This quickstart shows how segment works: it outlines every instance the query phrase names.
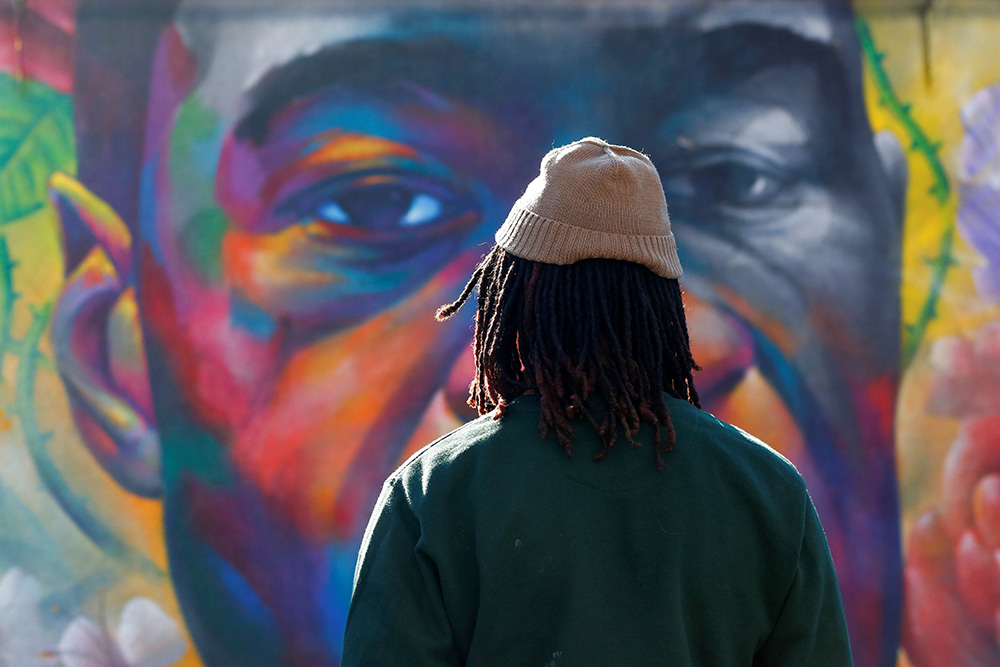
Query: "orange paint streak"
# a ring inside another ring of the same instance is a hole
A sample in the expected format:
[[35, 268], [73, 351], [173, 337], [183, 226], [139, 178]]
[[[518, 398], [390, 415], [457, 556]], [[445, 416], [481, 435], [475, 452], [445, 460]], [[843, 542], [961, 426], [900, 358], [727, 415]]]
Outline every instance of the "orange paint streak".
[[307, 259], [315, 253], [307, 231], [303, 226], [295, 225], [273, 234], [261, 235], [234, 230], [228, 231], [223, 241], [222, 252], [223, 270], [229, 285], [236, 287], [254, 302], [266, 305], [272, 301], [275, 290], [286, 289], [299, 290], [327, 286], [343, 280], [330, 271], [305, 268], [299, 259]]
[[742, 374], [753, 364], [754, 355], [749, 333], [745, 331], [745, 326], [733, 317], [693, 295], [689, 294], [685, 297], [685, 308], [688, 327], [691, 334], [691, 344], [693, 357], [702, 369], [696, 376], [696, 382], [702, 391], [711, 390], [721, 382], [726, 382], [730, 377]]
[[[355, 170], [366, 162], [393, 157], [414, 160], [419, 159], [416, 151], [407, 145], [379, 137], [361, 134], [349, 134], [333, 131], [320, 136], [329, 136], [330, 140], [276, 170], [267, 180], [262, 189], [263, 201], [272, 202], [287, 184], [306, 173], [320, 169], [329, 170], [334, 174], [339, 170]], [[310, 145], [322, 141], [318, 136]]]
[[106, 253], [100, 247], [94, 247], [80, 264], [69, 280], [73, 282], [82, 282], [84, 287], [89, 288], [118, 283], [118, 274]]
[[766, 443], [798, 465], [806, 459], [805, 443], [802, 435], [786, 406], [771, 386], [756, 368], [751, 368], [740, 383], [735, 388], [713, 411], [720, 418], [745, 430]]
[[341, 134], [334, 140], [321, 146], [301, 159], [292, 163], [290, 167], [299, 169], [312, 167], [316, 165], [331, 162], [346, 162], [363, 161], [380, 158], [391, 155], [413, 159], [417, 158], [416, 152], [409, 146], [376, 136], [357, 134]]

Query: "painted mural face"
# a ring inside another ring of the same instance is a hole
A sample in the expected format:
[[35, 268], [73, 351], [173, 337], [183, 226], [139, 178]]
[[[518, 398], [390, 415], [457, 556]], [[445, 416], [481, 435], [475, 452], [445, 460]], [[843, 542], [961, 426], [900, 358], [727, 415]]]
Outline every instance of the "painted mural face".
[[[155, 60], [147, 122], [139, 219], [133, 222], [136, 298], [148, 365], [134, 351], [110, 356], [122, 398], [117, 422], [93, 406], [77, 408], [81, 432], [118, 481], [139, 492], [164, 495], [171, 571], [187, 621], [206, 664], [336, 664], [360, 534], [383, 479], [407, 454], [470, 416], [464, 402], [470, 371], [468, 321], [433, 322], [436, 307], [455, 298], [547, 149], [590, 134], [646, 151], [660, 170], [682, 256], [695, 356], [706, 369], [696, 378], [706, 408], [758, 435], [792, 458], [808, 482], [835, 554], [859, 665], [895, 662], [899, 591], [898, 524], [891, 425], [895, 389], [900, 205], [890, 142], [873, 140], [864, 115], [856, 57], [832, 45], [854, 45], [850, 16], [831, 16], [822, 8], [691, 11], [534, 17], [439, 13], [371, 16], [299, 13], [228, 16], [181, 7], [175, 25], [164, 31]], [[77, 387], [71, 398], [82, 404], [93, 397]], [[131, 435], [113, 434], [115, 424], [127, 424]]]

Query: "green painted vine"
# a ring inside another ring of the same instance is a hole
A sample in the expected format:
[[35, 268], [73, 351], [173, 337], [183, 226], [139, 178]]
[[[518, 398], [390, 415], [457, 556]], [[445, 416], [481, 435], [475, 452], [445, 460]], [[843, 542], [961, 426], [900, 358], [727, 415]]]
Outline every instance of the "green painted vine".
[[[886, 55], [878, 51], [867, 23], [859, 18], [856, 22], [856, 29], [865, 59], [871, 70], [878, 93], [878, 104], [887, 109], [906, 132], [910, 141], [910, 149], [923, 156], [932, 172], [934, 181], [928, 192], [943, 209], [953, 194], [948, 176], [939, 157], [941, 143], [930, 140], [927, 135], [911, 114], [911, 105], [902, 102], [893, 89], [888, 74], [883, 65]], [[910, 365], [920, 347], [930, 323], [938, 317], [938, 307], [945, 279], [950, 268], [956, 264], [953, 253], [955, 230], [954, 221], [950, 221], [943, 232], [939, 244], [939, 253], [934, 257], [926, 260], [932, 272], [928, 292], [914, 321], [904, 324], [901, 363], [904, 370]]]

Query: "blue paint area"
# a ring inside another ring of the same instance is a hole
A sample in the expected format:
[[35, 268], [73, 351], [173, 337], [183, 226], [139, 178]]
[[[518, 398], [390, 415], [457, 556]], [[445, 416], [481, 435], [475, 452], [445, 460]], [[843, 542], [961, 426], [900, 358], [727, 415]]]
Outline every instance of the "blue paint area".
[[189, 547], [187, 555], [200, 554], [197, 568], [189, 568], [187, 577], [182, 580], [175, 576], [179, 598], [192, 634], [206, 663], [210, 665], [229, 665], [282, 664], [283, 638], [273, 614], [256, 595], [247, 581], [223, 558], [204, 543]]
[[266, 628], [275, 626], [275, 618], [271, 612], [258, 597], [248, 582], [234, 569], [230, 563], [214, 552], [208, 556], [206, 564], [217, 577], [228, 594], [229, 600], [239, 608], [244, 621], [249, 623], [256, 628]]
[[353, 585], [353, 579], [360, 543], [353, 543], [345, 546], [335, 544], [328, 549], [329, 564], [328, 579], [322, 591], [323, 609], [324, 614], [322, 631], [325, 643], [334, 649], [338, 657], [342, 654], [343, 638]]
[[324, 135], [332, 126], [343, 131], [408, 143], [413, 141], [412, 129], [399, 122], [392, 111], [385, 108], [385, 102], [376, 102], [362, 99], [358, 96], [340, 91], [324, 95], [308, 107], [308, 111], [295, 119], [295, 125], [288, 130], [289, 134], [308, 139]]
[[747, 324], [752, 336], [755, 355], [760, 371], [775, 389], [789, 410], [803, 434], [810, 456], [814, 461], [818, 471], [837, 494], [846, 497], [855, 491], [855, 483], [845, 466], [844, 453], [838, 450], [836, 437], [825, 416], [808, 387], [795, 368], [784, 356], [774, 343], [758, 330]]
[[225, 136], [224, 129], [220, 126], [211, 137], [193, 142], [191, 153], [193, 161], [192, 165], [200, 175], [206, 177], [208, 183], [213, 183], [217, 171], [221, 148]]
[[153, 257], [158, 263], [162, 263], [164, 259], [157, 231], [157, 208], [159, 201], [158, 197], [163, 193], [157, 192], [157, 185], [159, 154], [153, 156], [142, 165], [140, 180], [139, 208], [140, 236], [145, 246], [150, 249]]
[[274, 334], [277, 326], [276, 321], [272, 316], [257, 306], [238, 297], [234, 297], [232, 302], [230, 318], [234, 327], [245, 331], [257, 338], [264, 340], [271, 338]]

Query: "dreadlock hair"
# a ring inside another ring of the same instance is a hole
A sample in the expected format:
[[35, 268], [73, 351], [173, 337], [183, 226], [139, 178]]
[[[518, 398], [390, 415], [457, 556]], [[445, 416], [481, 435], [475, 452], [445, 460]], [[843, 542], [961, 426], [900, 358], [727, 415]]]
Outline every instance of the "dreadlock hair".
[[[501, 417], [512, 399], [531, 389], [539, 395], [541, 408], [539, 427], [543, 440], [551, 430], [567, 454], [572, 456], [574, 431], [571, 420], [583, 418], [597, 431], [603, 445], [593, 460], [601, 460], [615, 444], [621, 428], [626, 441], [635, 446], [641, 422], [653, 423], [656, 469], [663, 470], [663, 454], [673, 449], [676, 437], [662, 392], [700, 406], [691, 371], [700, 369], [693, 361], [678, 280], [660, 277], [641, 264], [613, 259], [588, 259], [564, 266], [522, 259], [495, 245], [476, 269], [458, 299], [436, 311], [439, 322], [454, 315], [478, 287], [478, 302], [473, 349], [477, 367], [468, 402], [481, 415], [496, 410], [495, 419]], [[608, 406], [602, 416], [591, 399], [592, 392], [604, 398]]]

